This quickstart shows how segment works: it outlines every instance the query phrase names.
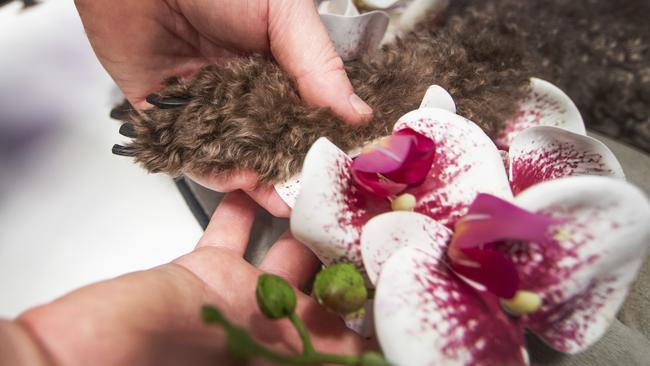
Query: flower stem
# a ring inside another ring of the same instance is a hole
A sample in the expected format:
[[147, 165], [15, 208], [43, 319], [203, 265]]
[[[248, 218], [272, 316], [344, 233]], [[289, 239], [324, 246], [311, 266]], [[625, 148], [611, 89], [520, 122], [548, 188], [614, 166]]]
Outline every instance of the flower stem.
[[295, 312], [289, 315], [289, 319], [296, 329], [300, 337], [303, 344], [303, 355], [307, 356], [315, 353], [311, 340], [309, 333], [305, 325], [302, 320], [298, 317]]

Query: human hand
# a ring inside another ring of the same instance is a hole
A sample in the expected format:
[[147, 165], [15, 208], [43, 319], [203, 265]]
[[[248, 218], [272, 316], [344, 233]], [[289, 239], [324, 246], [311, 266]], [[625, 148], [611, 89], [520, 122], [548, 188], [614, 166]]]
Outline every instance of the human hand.
[[[336, 52], [311, 0], [252, 0], [242, 1], [220, 0], [171, 0], [165, 1], [143, 0], [139, 1], [113, 0], [75, 0], [76, 5], [91, 43], [100, 61], [135, 108], [147, 108], [146, 95], [157, 90], [164, 79], [174, 75], [188, 76], [207, 64], [220, 64], [230, 58], [247, 53], [259, 53], [272, 56], [294, 80], [301, 95], [306, 102], [317, 106], [328, 107], [349, 123], [359, 123], [370, 119], [372, 111], [354, 92], [343, 67], [343, 62]], [[251, 196], [276, 216], [289, 216], [289, 209], [270, 186], [258, 186], [256, 176], [244, 172], [228, 177], [194, 177], [195, 180], [211, 189], [224, 192], [239, 188], [252, 192]]]
[[[149, 270], [130, 274], [83, 288], [51, 303], [26, 312], [17, 320], [56, 365], [211, 365], [240, 364], [227, 356], [222, 328], [205, 326], [200, 319], [200, 307], [205, 304], [216, 304], [231, 322], [249, 330], [253, 336], [273, 349], [282, 352], [300, 353], [301, 341], [288, 320], [271, 321], [263, 317], [257, 308], [255, 293], [257, 278], [262, 272], [274, 273], [283, 277], [298, 288], [303, 287], [320, 265], [310, 251], [289, 236], [282, 237], [273, 247], [257, 269], [242, 259], [257, 206], [240, 191], [228, 195], [217, 209], [208, 228], [194, 251], [168, 264]], [[327, 312], [308, 296], [298, 291], [298, 313], [309, 329], [316, 349], [324, 352], [357, 354], [370, 345], [345, 327], [339, 316]], [[259, 359], [252, 364], [266, 364]]]

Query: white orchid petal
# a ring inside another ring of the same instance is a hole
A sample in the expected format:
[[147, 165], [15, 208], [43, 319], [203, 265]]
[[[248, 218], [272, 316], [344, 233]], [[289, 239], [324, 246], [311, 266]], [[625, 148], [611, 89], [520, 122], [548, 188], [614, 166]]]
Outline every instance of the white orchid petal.
[[318, 11], [321, 14], [328, 14], [348, 16], [357, 16], [360, 14], [353, 1], [351, 0], [327, 0], [323, 1], [319, 4]]
[[396, 365], [422, 366], [437, 365], [520, 365], [526, 363], [522, 329], [517, 326], [515, 322], [499, 309], [498, 300], [491, 295], [481, 296], [478, 292], [451, 273], [440, 255], [415, 248], [401, 248], [383, 266], [375, 295], [375, 320], [377, 336], [387, 360]]
[[338, 54], [345, 61], [349, 61], [370, 53], [377, 49], [383, 38], [389, 23], [389, 16], [385, 13], [381, 11], [373, 11], [362, 14], [350, 16], [337, 14], [321, 13], [320, 17], [328, 32]]
[[428, 217], [414, 212], [388, 212], [372, 218], [362, 229], [361, 244], [361, 249], [364, 266], [370, 281], [375, 285], [382, 266], [389, 257], [400, 248], [407, 247], [413, 247], [436, 252], [439, 256], [443, 256], [452, 234], [451, 230]]
[[397, 27], [402, 34], [413, 30], [418, 23], [428, 18], [433, 18], [435, 19], [442, 15], [443, 15], [449, 4], [449, 0], [413, 0], [404, 10], [400, 16], [398, 22]]
[[435, 159], [430, 173], [422, 185], [407, 190], [418, 199], [415, 211], [426, 215], [449, 227], [466, 212], [478, 193], [487, 193], [508, 200], [513, 198], [500, 153], [490, 139], [476, 124], [446, 110], [435, 108], [425, 108], [408, 113], [401, 118], [394, 127], [395, 131], [410, 128], [432, 139], [436, 143]]
[[456, 113], [456, 106], [454, 101], [452, 97], [445, 89], [438, 85], [431, 85], [427, 90], [419, 108], [439, 108], [447, 110], [453, 113]]
[[293, 208], [301, 187], [301, 174], [297, 174], [297, 175], [283, 182], [274, 185], [275, 190], [283, 201], [291, 208]]
[[387, 9], [395, 5], [400, 1], [398, 0], [360, 0], [360, 2], [363, 6], [364, 7], [372, 9]]
[[552, 242], [541, 245], [536, 243], [512, 244], [509, 250], [518, 269], [523, 289], [539, 293], [544, 301], [541, 309], [525, 318], [525, 324], [553, 348], [566, 353], [576, 353], [585, 349], [601, 337], [615, 317], [639, 269], [650, 241], [650, 203], [640, 190], [622, 180], [605, 177], [582, 176], [561, 179], [539, 184], [521, 193], [515, 200], [518, 205], [530, 211], [546, 213], [566, 222], [555, 228]]
[[586, 131], [581, 115], [574, 103], [563, 91], [554, 85], [546, 81], [535, 78], [531, 78], [530, 83], [531, 88], [529, 94], [520, 104], [519, 109], [514, 117], [508, 121], [506, 121], [506, 125], [495, 141], [500, 148], [507, 150], [517, 135], [530, 127], [541, 126], [552, 126], [561, 128], [578, 134], [585, 135]]
[[390, 207], [388, 200], [365, 200], [362, 192], [357, 191], [350, 176], [351, 158], [325, 138], [319, 138], [309, 151], [304, 161], [301, 183], [301, 190], [291, 214], [291, 229], [294, 236], [313, 250], [323, 263], [328, 264], [344, 261], [355, 264], [359, 269], [363, 269], [359, 244], [361, 228], [375, 213], [388, 211]]
[[593, 138], [554, 127], [541, 126], [530, 128], [518, 135], [513, 141], [509, 151], [511, 183], [515, 194], [533, 185], [541, 182], [564, 177], [582, 175], [588, 175], [609, 176], [623, 179], [624, 175], [621, 165], [611, 151], [601, 142]]

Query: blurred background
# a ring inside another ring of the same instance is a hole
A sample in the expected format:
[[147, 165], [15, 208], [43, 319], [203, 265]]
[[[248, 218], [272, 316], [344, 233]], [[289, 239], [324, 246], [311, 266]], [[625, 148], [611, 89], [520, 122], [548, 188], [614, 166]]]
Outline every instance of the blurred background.
[[38, 6], [25, 9], [19, 1], [0, 7], [0, 317], [12, 317], [32, 306], [47, 302], [73, 289], [103, 279], [161, 264], [191, 250], [201, 234], [201, 229], [170, 178], [160, 175], [150, 175], [127, 159], [110, 154], [112, 145], [125, 139], [118, 134], [119, 123], [108, 118], [110, 109], [121, 96], [93, 54], [72, 1], [66, 0], [49, 0]]

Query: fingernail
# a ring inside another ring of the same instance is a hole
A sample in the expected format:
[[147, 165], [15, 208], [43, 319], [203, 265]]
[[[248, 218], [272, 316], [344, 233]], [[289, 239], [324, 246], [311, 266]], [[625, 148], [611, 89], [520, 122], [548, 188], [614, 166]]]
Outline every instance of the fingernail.
[[353, 93], [349, 97], [349, 101], [351, 105], [356, 112], [361, 115], [371, 115], [373, 111], [371, 107], [367, 104], [357, 95]]

